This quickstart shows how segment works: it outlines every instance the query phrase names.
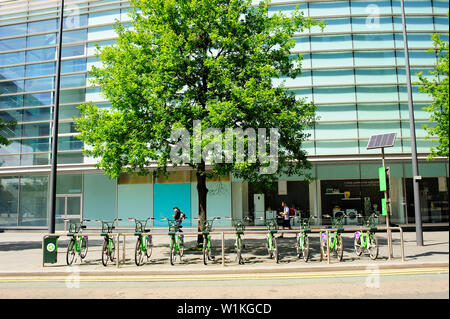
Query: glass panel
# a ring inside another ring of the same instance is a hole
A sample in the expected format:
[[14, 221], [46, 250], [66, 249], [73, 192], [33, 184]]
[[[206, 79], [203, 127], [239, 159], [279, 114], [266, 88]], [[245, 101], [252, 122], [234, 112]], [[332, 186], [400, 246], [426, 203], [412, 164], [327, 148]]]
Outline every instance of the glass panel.
[[349, 1], [334, 1], [330, 2], [315, 2], [309, 3], [310, 16], [320, 16], [320, 17], [333, 15], [346, 15], [350, 14], [349, 6], [350, 8]]
[[393, 51], [371, 52], [369, 51], [354, 51], [355, 61], [355, 66], [363, 66], [384, 65], [395, 65], [395, 52]]
[[352, 18], [352, 27], [353, 31], [377, 31], [375, 30], [382, 31], [389, 31], [393, 29], [392, 22], [392, 17], [386, 17], [372, 16], [370, 15], [364, 18]]
[[[117, 34], [114, 29], [109, 26], [103, 26], [101, 27], [89, 28], [88, 39], [89, 41], [96, 40], [103, 40], [105, 39], [117, 37]], [[85, 36], [84, 40], [86, 38], [86, 34]], [[80, 41], [82, 40], [77, 40]]]
[[390, 69], [355, 69], [356, 81], [359, 84], [369, 84], [392, 83], [396, 83], [397, 79], [396, 68]]
[[342, 103], [349, 102], [355, 102], [355, 87], [337, 87], [332, 88], [326, 87], [319, 87], [314, 89], [314, 103], [331, 103], [344, 102]]
[[29, 124], [23, 125], [23, 137], [30, 137], [49, 136], [50, 134], [50, 123], [32, 123], [34, 124]]
[[14, 81], [0, 82], [0, 94], [4, 94], [17, 93], [23, 92], [24, 82], [23, 80], [17, 80], [19, 81]]
[[62, 48], [62, 57], [68, 57], [73, 56], [84, 55], [85, 51], [85, 45], [77, 45], [75, 46], [66, 46]]
[[61, 120], [66, 119], [73, 119], [74, 117], [78, 117], [81, 113], [79, 109], [77, 109], [78, 104], [74, 105], [61, 105], [59, 111], [60, 112], [59, 117]]
[[[351, 32], [351, 27], [350, 18], [341, 18], [339, 19], [326, 19], [322, 20], [327, 23], [324, 29], [324, 33], [331, 32]], [[320, 33], [321, 31], [320, 27], [316, 26], [312, 28], [311, 29], [311, 33]]]
[[44, 93], [38, 93], [25, 95], [25, 105], [26, 107], [30, 106], [51, 105], [53, 104], [53, 93], [51, 92], [48, 92]]
[[313, 72], [313, 85], [332, 85], [339, 84], [354, 85], [354, 70], [317, 70]]
[[[19, 166], [20, 162], [20, 158], [19, 155], [14, 155], [10, 156], [0, 156], [0, 167], [8, 167]], [[2, 155], [1, 148], [0, 150], [0, 155]]]
[[26, 27], [27, 27], [26, 23], [22, 23], [20, 24], [16, 24], [4, 26], [0, 26], [0, 33], [1, 37], [6, 36], [16, 36], [24, 34], [26, 34]]
[[58, 152], [58, 163], [62, 164], [66, 164], [83, 163], [84, 159], [84, 158], [81, 152]]
[[21, 177], [20, 182], [20, 198], [19, 221], [19, 226], [45, 226], [47, 223], [47, 209], [48, 187], [48, 176], [28, 176], [26, 177]]
[[24, 122], [33, 121], [47, 121], [51, 120], [51, 110], [49, 107], [47, 107], [43, 108], [23, 109], [23, 120]]
[[26, 52], [26, 62], [34, 62], [50, 60], [54, 60], [55, 58], [55, 48], [46, 48], [48, 49], [31, 50]]
[[89, 174], [85, 173], [83, 181], [83, 217], [89, 219], [100, 219], [111, 220], [115, 217], [116, 201], [116, 180], [113, 180], [102, 174]]
[[25, 91], [29, 92], [34, 91], [53, 90], [54, 86], [54, 80], [53, 76], [48, 78], [42, 78], [26, 80], [25, 83]]
[[[19, 178], [14, 176], [9, 177], [0, 177], [0, 224], [2, 226], [17, 226], [18, 200], [18, 192]], [[2, 161], [4, 157], [0, 157], [0, 168], [2, 165]]]
[[52, 33], [50, 34], [40, 35], [28, 37], [27, 40], [27, 47], [30, 48], [36, 47], [47, 46], [56, 44], [56, 33]]
[[61, 219], [65, 214], [65, 197], [58, 197], [60, 196], [56, 197], [56, 202], [55, 215], [57, 216], [61, 216]]
[[360, 86], [356, 87], [357, 102], [367, 102], [380, 101], [378, 102], [387, 101], [398, 101], [398, 94], [396, 86]]
[[447, 13], [449, 10], [449, 2], [446, 0], [433, 0], [433, 7], [434, 13], [440, 13], [447, 14]]
[[35, 64], [27, 65], [26, 68], [26, 76], [29, 77], [37, 76], [50, 75], [54, 75], [55, 73], [55, 63], [50, 63]]
[[7, 138], [15, 138], [20, 137], [21, 133], [21, 126], [19, 125], [16, 125], [12, 126], [7, 126], [0, 128], [0, 135]]
[[67, 215], [80, 215], [81, 213], [81, 197], [67, 197]]
[[351, 50], [352, 48], [352, 41], [350, 35], [335, 35], [331, 36], [311, 36], [311, 50], [328, 50], [337, 49], [342, 50], [346, 49]]
[[75, 102], [83, 103], [85, 100], [85, 89], [77, 89], [73, 90], [62, 90], [61, 93], [60, 98], [60, 102], [61, 104], [72, 103], [77, 103]]
[[294, 47], [293, 47], [292, 51], [306, 51], [310, 49], [310, 46], [309, 37], [295, 37], [292, 39], [296, 41], [296, 43]]
[[4, 122], [15, 121], [19, 122], [22, 121], [22, 110], [12, 110], [8, 111], [0, 111], [0, 120]]
[[[428, 106], [427, 104], [424, 104], [413, 102], [413, 107], [414, 111], [415, 119], [428, 119], [430, 115], [424, 108]], [[409, 119], [409, 108], [407, 103], [401, 103], [400, 106], [400, 115], [402, 119]]]
[[[75, 11], [80, 9], [78, 9], [78, 7], [73, 6], [71, 11], [72, 11], [71, 15], [67, 17], [64, 18], [64, 23], [63, 28], [65, 29], [69, 29], [82, 27], [87, 25], [88, 19], [88, 18], [87, 14], [81, 15], [80, 15]], [[66, 12], [68, 8], [65, 8]], [[58, 20], [58, 26], [59, 24], [59, 18]]]
[[397, 137], [401, 137], [400, 123], [399, 121], [391, 122], [387, 121], [380, 122], [359, 122], [359, 138], [368, 138], [372, 135], [388, 133], [397, 133]]
[[88, 24], [91, 26], [92, 25], [100, 24], [113, 23], [115, 19], [120, 19], [120, 9], [116, 9], [118, 10], [104, 11], [100, 12], [92, 13], [89, 14]]
[[350, 154], [358, 154], [358, 141], [316, 141], [316, 155], [329, 155]]
[[[406, 23], [408, 32], [413, 31], [432, 31], [434, 30], [433, 19], [432, 17], [412, 17], [406, 16]], [[400, 31], [402, 31], [402, 21], [401, 17], [394, 17], [394, 29]]]
[[[409, 1], [404, 1], [405, 11], [406, 14], [411, 13], [432, 13], [432, 9], [431, 0], [407, 0]], [[392, 7], [393, 13], [401, 13], [401, 4], [400, 0], [392, 0]], [[447, 11], [448, 9], [448, 1], [447, 3]]]
[[62, 76], [61, 79], [61, 88], [80, 87], [85, 86], [86, 84], [86, 74], [77, 74], [79, 75]]
[[0, 40], [0, 52], [3, 51], [8, 51], [13, 50], [24, 49], [26, 44], [25, 38], [12, 38], [14, 39], [10, 39]]
[[[414, 51], [410, 50], [409, 53], [410, 64], [411, 66], [418, 65], [434, 65], [436, 62], [436, 57], [434, 52], [418, 51]], [[405, 63], [404, 56], [404, 51], [402, 50], [398, 50], [396, 56], [397, 54], [397, 64], [402, 65], [406, 64]]]
[[444, 32], [448, 32], [449, 26], [449, 18], [447, 17], [434, 17], [434, 21], [435, 27], [436, 30]]
[[72, 60], [62, 61], [61, 66], [61, 73], [68, 73], [77, 72], [86, 71], [86, 59], [76, 59]]
[[354, 38], [353, 44], [354, 42], [354, 48], [359, 49], [370, 48], [374, 48], [378, 49], [383, 48], [394, 48], [394, 42], [392, 34], [356, 34], [352, 37]]
[[338, 53], [312, 53], [312, 68], [319, 67], [324, 67], [347, 66], [353, 66], [353, 56], [352, 52], [342, 52]]
[[0, 96], [0, 108], [4, 108], [2, 109], [9, 108], [15, 108], [22, 107], [23, 105], [23, 95], [17, 95], [13, 96]]
[[45, 165], [49, 165], [50, 156], [50, 152], [46, 154], [27, 154], [21, 155], [21, 166], [26, 166]]
[[354, 14], [370, 14], [374, 15], [381, 14], [390, 14], [391, 12], [391, 4], [389, 0], [370, 0], [368, 1], [351, 1], [351, 13]]
[[399, 109], [398, 104], [394, 104], [388, 103], [390, 104], [358, 104], [358, 118], [361, 120], [368, 120], [373, 119], [371, 120], [382, 119], [399, 119]]
[[319, 118], [319, 120], [327, 121], [344, 120], [357, 120], [356, 113], [356, 105], [319, 105], [317, 108], [316, 114]]
[[4, 54], [0, 54], [0, 65], [10, 65], [24, 63], [25, 61], [25, 52], [23, 51], [19, 52], [17, 52]]
[[37, 138], [35, 139], [26, 139], [21, 141], [22, 147], [21, 153], [43, 152], [47, 152], [50, 151], [50, 138]]
[[[87, 37], [87, 29], [81, 29], [83, 30], [69, 31], [63, 32], [63, 44], [66, 43], [78, 42], [82, 41], [86, 41]], [[109, 28], [111, 28], [110, 25]]]
[[0, 79], [8, 79], [23, 78], [24, 76], [24, 71], [25, 67], [23, 66], [18, 66], [14, 67], [0, 68]]
[[77, 150], [81, 150], [83, 143], [82, 141], [81, 141], [77, 138], [73, 136], [68, 136], [63, 137], [59, 137], [58, 140], [58, 150], [62, 151]]
[[75, 193], [77, 194], [82, 192], [82, 175], [80, 174], [72, 174], [68, 175], [64, 174], [58, 174], [57, 179], [57, 190], [56, 190], [58, 194], [70, 194]]
[[52, 19], [50, 20], [46, 20], [33, 22], [29, 22], [28, 25], [28, 34], [35, 33], [50, 31], [56, 31], [58, 28], [56, 19]]
[[[422, 49], [428, 49], [433, 47], [433, 42], [431, 38], [431, 34], [424, 34], [412, 33], [407, 35], [408, 41], [408, 45], [409, 49], [419, 48]], [[403, 35], [399, 33], [395, 35], [395, 45], [397, 49], [403, 49]]]
[[[357, 122], [349, 122], [347, 123], [317, 123], [315, 126], [315, 135], [316, 139], [326, 139], [347, 138], [357, 138]], [[336, 132], [339, 132], [339, 136], [336, 136]]]

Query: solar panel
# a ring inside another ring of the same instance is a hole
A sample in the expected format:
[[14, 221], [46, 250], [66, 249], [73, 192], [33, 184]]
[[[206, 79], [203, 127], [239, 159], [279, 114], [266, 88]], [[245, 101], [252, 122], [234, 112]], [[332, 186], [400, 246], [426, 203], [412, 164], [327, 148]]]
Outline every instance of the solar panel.
[[385, 134], [373, 135], [370, 138], [366, 149], [371, 149], [387, 147], [393, 147], [395, 142], [396, 136], [397, 133], [389, 133]]

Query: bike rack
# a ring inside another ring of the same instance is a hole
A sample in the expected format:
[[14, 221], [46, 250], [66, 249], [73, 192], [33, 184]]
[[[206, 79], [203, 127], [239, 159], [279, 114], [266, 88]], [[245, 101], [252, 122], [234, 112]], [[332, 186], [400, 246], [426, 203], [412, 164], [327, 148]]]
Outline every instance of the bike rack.
[[[115, 236], [116, 244], [116, 267], [120, 268], [120, 237], [123, 237], [122, 258], [122, 264], [125, 264], [126, 258], [126, 237], [131, 236], [135, 237], [135, 233], [111, 233], [111, 236]], [[393, 227], [382, 226], [377, 227], [377, 231], [386, 231], [389, 243], [389, 232], [396, 230], [400, 232], [401, 252], [401, 257], [403, 262], [406, 261], [405, 258], [404, 244], [403, 231], [401, 227]], [[232, 230], [227, 231], [210, 231], [211, 235], [221, 235], [221, 246], [222, 266], [225, 266], [225, 235], [235, 235], [236, 231]], [[320, 239], [325, 231], [328, 237], [330, 232], [337, 231], [337, 228], [312, 228], [308, 231], [311, 233], [319, 233]], [[344, 227], [343, 233], [348, 232], [371, 230], [369, 227]], [[245, 234], [267, 234], [268, 230], [247, 230], [242, 233]], [[76, 237], [83, 236], [103, 237], [98, 233], [83, 233], [79, 234], [75, 234]], [[185, 236], [195, 236], [202, 235], [202, 232], [181, 232], [176, 234], [182, 234]], [[294, 229], [290, 230], [278, 230], [277, 233], [297, 233], [303, 231], [300, 229]], [[153, 233], [152, 231], [146, 234], [154, 236], [167, 236], [167, 232], [162, 233], [160, 232]], [[330, 253], [328, 240], [327, 243], [327, 263], [330, 264]], [[44, 243], [44, 239], [49, 236], [53, 236], [56, 234], [44, 234], [42, 241], [42, 248]], [[391, 260], [391, 252], [389, 252], [388, 259]], [[72, 237], [65, 234], [60, 234], [61, 237], [65, 236]], [[45, 267], [44, 262], [42, 267]]]

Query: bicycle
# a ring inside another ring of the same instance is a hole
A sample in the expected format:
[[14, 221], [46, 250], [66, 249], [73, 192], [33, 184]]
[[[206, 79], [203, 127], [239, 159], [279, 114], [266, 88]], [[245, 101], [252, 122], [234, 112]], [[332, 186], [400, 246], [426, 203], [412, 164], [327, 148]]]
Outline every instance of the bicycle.
[[[374, 260], [377, 258], [379, 250], [377, 243], [377, 239], [375, 236], [375, 230], [377, 229], [375, 219], [379, 216], [375, 214], [371, 214], [370, 216], [366, 218], [363, 222], [363, 226], [369, 227], [369, 230], [362, 231], [356, 231], [354, 235], [354, 246], [355, 252], [357, 256], [361, 256], [364, 251], [368, 251], [371, 259]], [[364, 218], [361, 214], [358, 214], [357, 217]]]
[[[279, 253], [276, 240], [274, 234], [277, 233], [278, 228], [277, 221], [276, 219], [267, 219], [266, 221], [265, 219], [265, 224], [268, 230], [268, 232], [266, 235], [266, 248], [268, 252], [270, 260], [274, 257], [277, 264], [279, 261]], [[258, 220], [264, 220], [261, 216]]]
[[[203, 255], [203, 261], [204, 265], [207, 265], [207, 263], [215, 258], [212, 254], [213, 247], [212, 246], [212, 242], [210, 234], [211, 230], [212, 232], [213, 222], [218, 219], [219, 221], [220, 217], [215, 217], [212, 219], [206, 220], [202, 220], [202, 226], [201, 226], [203, 238], [203, 247], [202, 251]], [[198, 220], [200, 218], [193, 218]]]
[[244, 260], [242, 256], [242, 250], [244, 247], [243, 239], [240, 237], [244, 234], [245, 226], [245, 221], [250, 221], [250, 218], [246, 217], [243, 219], [232, 219], [233, 218], [229, 217], [226, 218], [232, 220], [233, 227], [234, 227], [236, 231], [235, 250], [237, 255], [236, 258], [239, 264], [244, 264]]
[[296, 238], [296, 249], [297, 255], [299, 259], [303, 256], [304, 261], [307, 262], [309, 258], [309, 239], [308, 235], [311, 231], [310, 225], [312, 217], [306, 218], [302, 218], [298, 216], [298, 218], [296, 215], [295, 219], [299, 219], [300, 229], [299, 233], [297, 233]]
[[102, 264], [106, 267], [109, 259], [112, 263], [113, 262], [115, 258], [115, 248], [116, 248], [113, 236], [110, 235], [115, 228], [114, 224], [118, 225], [117, 224], [117, 222], [123, 220], [121, 219], [116, 218], [112, 221], [104, 221], [97, 219], [96, 221], [102, 223], [102, 227], [101, 234], [104, 238], [104, 241], [102, 249]]
[[169, 231], [168, 235], [170, 236], [170, 263], [173, 267], [176, 256], [177, 255], [179, 255], [180, 261], [184, 254], [184, 237], [183, 235], [179, 233], [180, 227], [180, 223], [176, 220], [171, 220], [165, 217], [160, 218], [163, 220], [167, 220], [168, 221]]
[[343, 257], [343, 250], [344, 250], [342, 237], [341, 234], [343, 231], [343, 223], [345, 215], [338, 217], [332, 217], [329, 215], [322, 215], [326, 218], [330, 218], [332, 223], [332, 227], [336, 229], [331, 236], [327, 237], [327, 233], [324, 232], [320, 241], [320, 250], [321, 254], [320, 261], [328, 257], [327, 250], [328, 245], [330, 253], [333, 252], [336, 254], [338, 261], [342, 261]]
[[[80, 222], [70, 222], [69, 229], [67, 236], [71, 236], [72, 237], [70, 241], [67, 249], [66, 258], [66, 263], [70, 266], [73, 262], [75, 258], [75, 255], [77, 252], [81, 260], [82, 260], [86, 257], [88, 249], [88, 236], [81, 236], [82, 229], [86, 229], [86, 225], [82, 225], [86, 222], [91, 221], [88, 219], [84, 219]], [[64, 219], [64, 221], [70, 221], [70, 219]]]
[[135, 265], [139, 266], [143, 265], [144, 254], [148, 261], [151, 256], [152, 252], [152, 235], [146, 233], [150, 233], [150, 229], [146, 229], [147, 222], [151, 219], [154, 220], [154, 218], [148, 218], [144, 220], [139, 220], [131, 216], [129, 219], [131, 221], [135, 221], [135, 230], [134, 234], [138, 237], [135, 248]]

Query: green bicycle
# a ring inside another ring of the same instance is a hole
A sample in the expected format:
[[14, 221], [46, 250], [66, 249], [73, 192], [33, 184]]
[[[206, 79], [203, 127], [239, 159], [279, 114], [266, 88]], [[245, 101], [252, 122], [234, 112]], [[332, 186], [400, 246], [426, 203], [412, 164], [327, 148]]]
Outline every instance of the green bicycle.
[[309, 258], [309, 240], [308, 235], [311, 231], [310, 225], [312, 217], [306, 218], [301, 218], [296, 216], [295, 219], [299, 219], [300, 229], [299, 233], [297, 233], [296, 238], [296, 249], [297, 255], [299, 259], [303, 256], [304, 261], [307, 262]]
[[[379, 216], [375, 214], [371, 214], [370, 216], [365, 218], [364, 222], [364, 226], [368, 227], [370, 229], [363, 231], [363, 230], [355, 232], [354, 237], [354, 246], [355, 252], [357, 256], [361, 256], [362, 253], [367, 250], [371, 259], [374, 260], [377, 258], [379, 250], [377, 243], [377, 239], [375, 235], [376, 228], [377, 230], [375, 219]], [[361, 214], [358, 214], [357, 217], [364, 218]]]
[[[266, 243], [265, 241], [267, 252], [268, 250], [269, 257], [271, 260], [274, 256], [274, 258], [277, 264], [279, 261], [279, 253], [276, 240], [274, 234], [277, 233], [278, 226], [277, 225], [277, 220], [275, 219], [268, 219], [264, 221], [268, 231], [266, 235]], [[261, 216], [258, 220], [264, 220]]]
[[[213, 255], [213, 250], [211, 237], [210, 232], [212, 231], [213, 223], [215, 220], [219, 220], [221, 218], [219, 217], [214, 217], [213, 219], [207, 220], [201, 220], [202, 226], [201, 226], [203, 238], [203, 246], [202, 250], [203, 256], [203, 261], [204, 265], [207, 265], [208, 261], [212, 261], [215, 257]], [[196, 219], [200, 219], [198, 218], [193, 218]]]
[[154, 220], [154, 218], [148, 218], [144, 220], [139, 220], [133, 217], [129, 218], [130, 221], [135, 221], [135, 232], [134, 234], [138, 237], [135, 248], [135, 264], [138, 266], [144, 265], [143, 264], [144, 255], [147, 259], [147, 263], [152, 253], [152, 235], [146, 233], [150, 233], [150, 229], [146, 229], [147, 222], [151, 219]]
[[342, 261], [343, 257], [343, 252], [344, 248], [341, 234], [343, 231], [343, 223], [345, 215], [337, 217], [332, 217], [326, 214], [322, 217], [330, 218], [332, 223], [332, 227], [336, 229], [332, 234], [328, 237], [326, 232], [323, 233], [320, 242], [320, 253], [321, 251], [320, 261], [328, 257], [327, 247], [328, 245], [330, 253], [334, 252], [338, 260], [338, 261]]
[[[67, 265], [71, 265], [75, 258], [75, 254], [77, 253], [82, 261], [86, 257], [88, 249], [88, 237], [80, 235], [82, 229], [86, 229], [86, 225], [82, 225], [86, 222], [91, 220], [87, 219], [84, 219], [80, 222], [70, 222], [69, 229], [67, 236], [71, 236], [72, 237], [69, 243], [67, 250], [66, 257], [66, 261]], [[70, 219], [64, 219], [64, 221], [70, 221]]]
[[246, 221], [250, 221], [250, 218], [246, 217], [243, 219], [232, 219], [231, 217], [227, 217], [227, 219], [231, 219], [232, 221], [233, 227], [235, 228], [236, 232], [235, 248], [236, 254], [236, 260], [237, 260], [239, 264], [244, 264], [244, 260], [242, 256], [242, 250], [244, 247], [243, 239], [241, 237], [244, 233], [245, 227], [245, 223]]
[[179, 255], [180, 261], [184, 254], [184, 235], [179, 233], [180, 229], [180, 225], [179, 221], [175, 220], [171, 220], [165, 217], [160, 218], [163, 220], [167, 220], [168, 221], [170, 241], [170, 263], [173, 267], [176, 256], [177, 255]]
[[112, 232], [115, 228], [117, 224], [117, 222], [123, 220], [121, 219], [116, 218], [112, 221], [108, 221], [96, 220], [97, 222], [101, 222], [102, 224], [101, 236], [105, 237], [104, 238], [104, 241], [102, 249], [102, 264], [106, 267], [109, 259], [112, 263], [113, 262], [115, 257], [115, 248], [116, 248], [113, 236], [111, 236]]

